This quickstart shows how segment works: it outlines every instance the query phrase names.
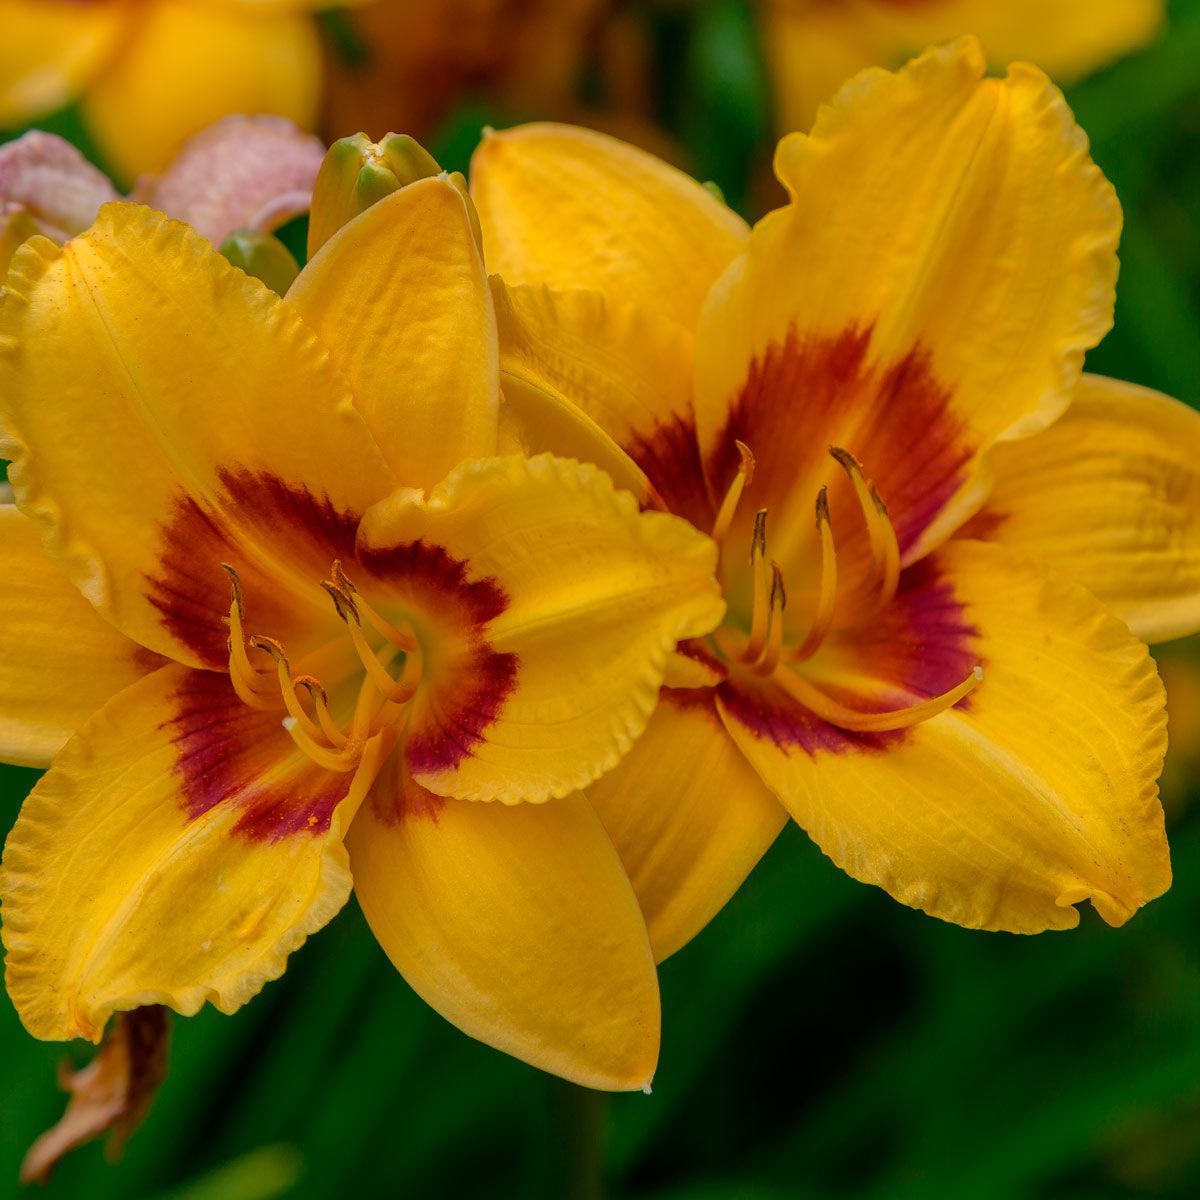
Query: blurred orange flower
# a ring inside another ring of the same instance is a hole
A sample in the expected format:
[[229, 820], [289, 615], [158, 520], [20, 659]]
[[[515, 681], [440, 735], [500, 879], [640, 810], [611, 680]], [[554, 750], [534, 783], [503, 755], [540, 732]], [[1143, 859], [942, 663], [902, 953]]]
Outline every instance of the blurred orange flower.
[[867, 66], [895, 66], [926, 46], [968, 33], [978, 35], [995, 66], [1019, 59], [1034, 62], [1060, 83], [1068, 83], [1148, 43], [1158, 32], [1164, 16], [1164, 0], [860, 0], [763, 0], [764, 46], [773, 78], [779, 126], [784, 131], [809, 129], [818, 105], [831, 97], [843, 82]]
[[[605, 0], [378, 0], [344, 16], [350, 45], [329, 45], [323, 124], [331, 139], [365, 130], [375, 137], [392, 128], [421, 138], [434, 132], [458, 105], [485, 98], [489, 108], [515, 117], [550, 116], [599, 128], [674, 160], [680, 152], [653, 121], [652, 64], [644, 28], [636, 14]], [[593, 74], [601, 81], [601, 103], [585, 106], [580, 101], [581, 82]]]
[[231, 113], [269, 113], [287, 117], [310, 129], [317, 117], [321, 71], [320, 43], [311, 12], [328, 6], [328, 0], [92, 0], [0, 0], [0, 126], [21, 126], [78, 99], [86, 126], [113, 170], [128, 183], [141, 172], [162, 170], [188, 136]]

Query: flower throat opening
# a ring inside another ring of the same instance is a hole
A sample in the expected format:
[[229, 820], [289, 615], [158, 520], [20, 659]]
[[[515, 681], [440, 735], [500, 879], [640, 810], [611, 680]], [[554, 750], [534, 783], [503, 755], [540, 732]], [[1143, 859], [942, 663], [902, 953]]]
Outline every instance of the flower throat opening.
[[[770, 681], [819, 718], [841, 729], [857, 732], [886, 732], [912, 727], [953, 706], [983, 682], [983, 668], [978, 665], [956, 686], [923, 702], [888, 711], [860, 711], [841, 704], [823, 692], [795, 668], [816, 654], [832, 629], [837, 604], [838, 582], [837, 554], [830, 518], [827, 487], [820, 487], [815, 500], [816, 526], [820, 544], [820, 574], [814, 611], [804, 639], [795, 645], [785, 644], [783, 615], [788, 600], [782, 567], [767, 556], [767, 509], [755, 514], [749, 561], [753, 593], [751, 621], [748, 635], [724, 627], [714, 637], [723, 655], [749, 674]], [[860, 463], [846, 450], [832, 446], [828, 452], [849, 478], [866, 526], [870, 550], [870, 570], [863, 586], [868, 614], [878, 614], [895, 598], [900, 578], [900, 553], [897, 537], [887, 509], [873, 482], [866, 480]], [[712, 536], [720, 545], [726, 541], [743, 494], [753, 479], [755, 460], [748, 446], [737, 441], [741, 461], [713, 523]]]
[[[365, 792], [403, 734], [409, 715], [409, 703], [420, 686], [425, 662], [414, 629], [388, 623], [360, 594], [335, 559], [329, 579], [321, 582], [344, 624], [361, 669], [352, 715], [347, 724], [339, 725], [331, 709], [327, 691], [318, 678], [310, 674], [294, 674], [282, 644], [271, 637], [245, 634], [246, 609], [243, 589], [236, 569], [221, 563], [231, 582], [229, 665], [230, 681], [241, 701], [256, 709], [286, 711], [282, 724], [298, 748], [316, 764], [336, 773], [356, 772], [351, 791]], [[248, 648], [258, 649], [274, 661], [274, 670], [260, 670], [251, 663]], [[384, 640], [382, 655], [369, 645], [363, 620]], [[403, 658], [398, 676], [389, 669]]]

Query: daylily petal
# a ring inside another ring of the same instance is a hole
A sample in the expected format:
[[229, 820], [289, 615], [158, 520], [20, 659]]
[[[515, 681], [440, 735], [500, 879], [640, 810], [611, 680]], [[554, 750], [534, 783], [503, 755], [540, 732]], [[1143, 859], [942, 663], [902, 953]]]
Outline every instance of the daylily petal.
[[411, 781], [385, 775], [353, 824], [347, 840], [356, 893], [372, 929], [394, 964], [423, 999], [464, 1032], [538, 1067], [588, 1087], [629, 1091], [649, 1084], [658, 1055], [659, 999], [652, 957], [634, 894], [602, 826], [581, 796], [569, 796], [544, 806], [502, 806], [438, 799]]
[[0, 147], [0, 211], [7, 204], [15, 204], [26, 210], [36, 222], [40, 232], [59, 241], [81, 232], [93, 222], [101, 205], [120, 198], [112, 183], [71, 144], [58, 136], [32, 129], [16, 140]]
[[821, 484], [829, 482], [834, 530], [862, 526], [852, 491], [826, 451], [833, 444], [858, 457], [891, 513], [905, 563], [940, 542], [983, 501], [981, 455], [995, 441], [1036, 432], [1062, 413], [1079, 378], [1082, 356], [1111, 325], [1120, 213], [1113, 191], [1086, 154], [1086, 141], [1057, 90], [1034, 68], [1017, 65], [1005, 80], [983, 79], [983, 55], [973, 38], [927, 53], [899, 74], [867, 71], [823, 110], [811, 136], [789, 135], [780, 144], [775, 165], [793, 200], [755, 226], [749, 247], [713, 288], [696, 339], [696, 418], [712, 491], [723, 493], [738, 465], [737, 438], [750, 447], [758, 461], [753, 496], [728, 544], [741, 558], [750, 542], [753, 507], [770, 509], [772, 553], [784, 565], [817, 557], [812, 503]]
[[1035, 63], [1064, 85], [1151, 41], [1163, 24], [1165, 0], [1032, 0], [1008, 0], [1000, 5], [991, 0], [953, 0], [937, 4], [910, 4], [875, 0], [864, 4], [876, 40], [888, 46], [895, 57], [915, 52], [926, 46], [968, 33], [978, 36], [994, 64], [1002, 65], [1018, 59]]
[[48, 3], [44, 0], [0, 0], [0, 127], [20, 126], [40, 115], [63, 107], [84, 87], [104, 63], [125, 28], [131, 7], [125, 0], [101, 0], [91, 3]]
[[[652, 483], [665, 507], [701, 528], [710, 528], [715, 514], [706, 491], [699, 460], [692, 407], [692, 336], [682, 326], [599, 291], [506, 285], [496, 277], [492, 280], [501, 345], [500, 366], [507, 387], [510, 379], [577, 406], [609, 436]], [[538, 436], [535, 427], [524, 440], [532, 443]], [[588, 460], [604, 465], [599, 458], [588, 455]], [[559, 446], [538, 446], [562, 452]], [[531, 412], [534, 422], [542, 414]]]
[[1016, 60], [1034, 62], [1060, 83], [1067, 83], [1149, 42], [1162, 24], [1164, 0], [1005, 0], [939, 0], [935, 3], [897, 3], [892, 0], [841, 0], [836, 4], [814, 4], [790, 0], [771, 0], [763, 6], [763, 43], [772, 71], [779, 125], [785, 131], [809, 129], [818, 107], [846, 80], [867, 66], [894, 66], [925, 48], [968, 33], [979, 37], [991, 63], [1001, 66]]
[[334, 558], [352, 554], [358, 515], [395, 485], [324, 349], [290, 306], [230, 265], [197, 233], [139, 205], [107, 205], [95, 226], [60, 249], [38, 238], [18, 251], [0, 308], [0, 420], [13, 444], [10, 477], [23, 510], [48, 525], [47, 548], [94, 605], [126, 634], [148, 647], [194, 665], [225, 666], [230, 589], [220, 563], [231, 563], [241, 571], [252, 630], [286, 640], [293, 631], [339, 636], [340, 624], [319, 585]]
[[409, 723], [405, 752], [413, 777], [438, 795], [512, 803], [568, 795], [612, 767], [646, 726], [676, 641], [709, 632], [725, 611], [714, 579], [715, 545], [675, 516], [640, 512], [632, 494], [616, 491], [607, 476], [593, 467], [544, 455], [465, 462], [428, 496], [400, 491], [366, 513], [360, 535], [359, 562], [391, 590], [393, 603], [419, 611], [416, 627], [433, 631], [422, 649], [429, 665]]
[[[6, 274], [12, 258], [21, 244], [41, 231], [33, 217], [21, 206], [13, 204], [6, 205], [0, 202], [0, 279]], [[0, 431], [0, 446], [4, 443], [3, 431]]]
[[667, 958], [693, 938], [731, 898], [785, 825], [787, 814], [726, 733], [717, 714], [711, 689], [691, 691], [664, 690], [648, 728], [619, 765], [587, 788], [587, 795], [614, 843], [640, 902], [657, 962]]
[[[801, 0], [768, 0], [760, 6], [761, 40], [773, 87], [777, 127], [781, 132], [808, 131], [821, 103], [828, 101], [846, 81], [868, 67], [893, 65], [891, 58], [873, 35], [865, 10], [870, 1], [842, 0], [835, 4], [811, 4]], [[945, 40], [937, 37], [915, 49]]]
[[640, 305], [692, 328], [710, 284], [745, 245], [746, 224], [693, 179], [646, 152], [591, 130], [548, 124], [535, 124], [488, 135], [474, 154], [471, 173], [471, 191], [478, 207], [489, 268], [511, 285], [544, 283], [561, 288], [602, 286], [610, 294]]
[[293, 284], [286, 297], [328, 344], [333, 361], [348, 377], [358, 406], [394, 471], [406, 486], [430, 488], [463, 458], [494, 455], [497, 442], [498, 373], [496, 339], [491, 300], [464, 198], [445, 176], [417, 181], [373, 205], [329, 239]]
[[315, 124], [321, 66], [319, 38], [310, 17], [286, 12], [256, 11], [254, 6], [191, 3], [187, 0], [159, 0], [141, 7], [121, 53], [87, 91], [82, 101], [86, 123], [118, 174], [128, 182], [143, 172], [164, 170], [187, 138], [231, 113], [275, 113], [309, 129]]
[[132, 197], [191, 225], [218, 248], [235, 230], [273, 231], [309, 208], [315, 179], [325, 153], [323, 143], [288, 120], [272, 116], [230, 116], [190, 138], [161, 176], [141, 179]]
[[101, 618], [70, 581], [44, 554], [40, 528], [9, 503], [0, 505], [0, 703], [0, 761], [44, 768], [81, 724], [115, 694], [166, 661], [127, 638]]
[[591, 463], [605, 471], [619, 488], [633, 493], [644, 506], [656, 505], [654, 489], [642, 471], [605, 431], [575, 403], [559, 393], [502, 372], [498, 438], [498, 451], [501, 455], [520, 454], [530, 458], [543, 452]]
[[1069, 411], [1047, 430], [1032, 437], [997, 447], [991, 460], [996, 482], [986, 505], [963, 532], [1024, 552], [1085, 585], [1141, 638], [1154, 643], [1200, 630], [1200, 415], [1186, 405], [1145, 388], [1095, 376], [1085, 376]]
[[352, 884], [342, 835], [360, 798], [350, 795], [353, 777], [318, 769], [294, 747], [277, 718], [242, 705], [224, 675], [169, 665], [119, 694], [78, 732], [26, 800], [6, 845], [1, 876], [8, 991], [29, 1032], [44, 1039], [99, 1038], [112, 1012], [161, 1003], [189, 1016], [209, 1000], [223, 1012], [233, 1012], [284, 970], [286, 957], [342, 908]]
[[[854, 878], [882, 886], [901, 902], [966, 926], [1026, 932], [1073, 927], [1080, 917], [1073, 905], [1089, 897], [1104, 920], [1118, 926], [1170, 885], [1170, 868], [1156, 781], [1167, 745], [1163, 690], [1146, 649], [1086, 591], [994, 546], [954, 540], [916, 568], [894, 606], [903, 613], [843, 640], [826, 666], [825, 686], [863, 702], [909, 692], [914, 701], [929, 694], [917, 679], [964, 654], [983, 664], [984, 680], [964, 702], [910, 729], [892, 733], [838, 733], [783, 697], [724, 695], [719, 703], [729, 731], [764, 779], [821, 849]], [[897, 645], [898, 619], [907, 622], [913, 644]], [[891, 675], [907, 663], [911, 681]]]

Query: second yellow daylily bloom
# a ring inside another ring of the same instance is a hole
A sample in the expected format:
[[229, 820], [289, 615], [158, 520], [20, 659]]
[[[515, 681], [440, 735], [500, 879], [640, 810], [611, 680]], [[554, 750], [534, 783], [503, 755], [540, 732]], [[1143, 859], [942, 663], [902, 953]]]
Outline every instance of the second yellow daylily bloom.
[[129, 186], [141, 172], [163, 170], [188, 136], [230, 114], [248, 113], [277, 114], [311, 130], [316, 122], [321, 86], [321, 46], [312, 13], [330, 6], [327, 0], [90, 0], [80, 3], [51, 0], [0, 0], [0, 127], [24, 125], [78, 99], [87, 128], [108, 163]]
[[683, 515], [719, 540], [728, 617], [720, 631], [677, 656], [652, 725], [623, 764], [588, 789], [635, 882], [660, 959], [691, 938], [730, 896], [791, 814], [837, 864], [909, 905], [967, 926], [1027, 932], [1074, 926], [1083, 899], [1116, 925], [1169, 886], [1170, 870], [1156, 783], [1166, 746], [1163, 692], [1141, 636], [1172, 636], [1200, 628], [1200, 417], [1174, 401], [1080, 373], [1083, 356], [1111, 324], [1120, 211], [1061, 95], [1037, 69], [1015, 65], [1004, 80], [986, 79], [980, 46], [968, 39], [928, 53], [899, 73], [864, 72], [825, 108], [812, 134], [784, 138], [775, 165], [791, 201], [749, 230], [698, 184], [640, 151], [584, 130], [536, 124], [486, 138], [471, 173], [499, 309], [506, 430], [515, 442], [591, 457], [652, 505]]
[[398, 191], [332, 237], [283, 301], [229, 265], [196, 232], [137, 205], [108, 204], [94, 227], [61, 247], [37, 238], [18, 251], [0, 307], [0, 406], [17, 506], [0, 509], [6, 584], [0, 616], [0, 730], [3, 758], [51, 767], [21, 808], [0, 872], [9, 991], [26, 1026], [40, 1038], [99, 1037], [111, 1013], [153, 1003], [192, 1013], [207, 1001], [232, 1012], [284, 969], [286, 956], [338, 912], [353, 887], [379, 941], [414, 989], [470, 1035], [591, 1087], [641, 1088], [655, 1069], [658, 993], [643, 918], [615, 850], [579, 789], [613, 766], [647, 724], [673, 645], [720, 620], [713, 544], [673, 516], [643, 513], [596, 468], [551, 457], [497, 456], [497, 334], [465, 197], [443, 176]]
[[927, 46], [968, 34], [979, 37], [996, 67], [1018, 60], [1033, 62], [1064, 85], [1148, 44], [1163, 24], [1165, 0], [893, 0], [760, 0], [764, 50], [771, 72], [780, 130], [809, 130], [818, 107], [848, 79], [869, 66], [894, 67]]

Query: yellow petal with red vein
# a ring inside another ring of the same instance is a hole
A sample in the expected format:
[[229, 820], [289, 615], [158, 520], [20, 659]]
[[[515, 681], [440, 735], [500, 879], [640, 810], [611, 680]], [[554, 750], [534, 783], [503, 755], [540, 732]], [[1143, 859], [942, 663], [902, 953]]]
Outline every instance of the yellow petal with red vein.
[[353, 776], [318, 769], [294, 747], [275, 714], [244, 707], [223, 675], [169, 665], [119, 694], [78, 731], [25, 802], [6, 844], [0, 878], [8, 992], [29, 1032], [44, 1039], [99, 1038], [112, 1012], [163, 1003], [189, 1016], [209, 1000], [223, 1012], [233, 1012], [284, 970], [287, 956], [339, 911], [352, 886], [342, 834], [360, 797], [348, 796]]
[[[509, 286], [497, 278], [492, 279], [500, 336], [500, 363], [504, 377], [576, 406], [611, 438], [655, 489], [655, 501], [701, 528], [710, 528], [715, 513], [706, 491], [698, 455], [692, 401], [693, 350], [691, 332], [647, 309], [599, 291], [531, 286]], [[601, 456], [585, 446], [584, 459], [605, 467]], [[560, 447], [541, 443], [538, 448], [560, 452]], [[537, 445], [536, 427], [525, 440]]]
[[641, 513], [632, 494], [616, 491], [607, 476], [590, 465], [546, 456], [468, 461], [428, 496], [400, 491], [368, 512], [362, 524], [358, 561], [389, 589], [388, 604], [409, 612], [423, 639], [426, 671], [410, 719], [405, 752], [412, 774], [438, 795], [513, 803], [568, 795], [610, 769], [644, 729], [677, 641], [708, 633], [725, 611], [714, 577], [715, 545], [683, 521], [662, 512]]
[[45, 555], [39, 528], [12, 505], [0, 505], [0, 649], [0, 761], [45, 768], [71, 734], [113, 695], [166, 661], [125, 637], [97, 614], [67, 577]]
[[[1088, 156], [1086, 140], [1057, 90], [1033, 67], [1015, 65], [1006, 79], [985, 79], [983, 55], [973, 38], [927, 53], [900, 73], [864, 72], [823, 111], [810, 136], [791, 134], [779, 144], [775, 165], [792, 201], [757, 224], [747, 249], [713, 288], [696, 337], [696, 416], [713, 492], [722, 493], [737, 462], [736, 437], [757, 456], [754, 498], [732, 540], [739, 555], [750, 542], [751, 507], [770, 508], [775, 555], [783, 564], [817, 557], [812, 507], [818, 487], [840, 476], [826, 449], [838, 445], [858, 457], [891, 513], [906, 563], [944, 539], [984, 498], [981, 455], [995, 441], [1036, 432], [1062, 413], [1079, 378], [1083, 355], [1111, 325], [1120, 212], [1112, 189]], [[834, 528], [846, 528], [837, 499], [831, 494]]]
[[0, 127], [20, 126], [64, 106], [89, 84], [113, 52], [132, 12], [127, 0], [102, 0], [98, 3], [49, 3], [45, 0], [0, 0]]
[[[882, 886], [903, 903], [965, 926], [1026, 932], [1073, 927], [1080, 920], [1074, 904], [1089, 898], [1106, 922], [1117, 926], [1169, 887], [1171, 875], [1157, 783], [1166, 746], [1165, 697], [1146, 649], [1084, 589], [998, 547], [956, 540], [914, 569], [925, 576], [903, 593], [912, 623], [912, 649], [888, 645], [886, 620], [833, 648], [819, 681], [828, 689], [847, 689], [861, 709], [880, 696], [901, 704], [906, 680], [880, 674], [909, 655], [914, 679], [941, 661], [963, 656], [983, 664], [984, 680], [964, 702], [905, 732], [839, 735], [778, 696], [749, 706], [731, 694], [720, 701], [728, 729], [764, 780], [828, 856], [856, 879]], [[913, 702], [929, 693], [910, 683]]]
[[384, 774], [354, 822], [347, 839], [356, 894], [373, 931], [394, 964], [420, 996], [467, 1034], [540, 1068], [588, 1087], [628, 1091], [648, 1085], [658, 1060], [659, 1000], [653, 961], [637, 901], [604, 829], [582, 796], [570, 796], [543, 806], [503, 806], [437, 799], [413, 783]]
[[320, 43], [314, 23], [308, 15], [283, 11], [257, 11], [261, 5], [196, 4], [186, 0], [158, 0], [140, 6], [120, 53], [83, 96], [83, 114], [88, 127], [119, 176], [130, 184], [140, 172], [164, 170], [188, 137], [229, 114], [276, 114], [311, 129], [316, 119], [321, 73]]
[[565, 125], [533, 124], [488, 135], [473, 155], [470, 187], [479, 210], [489, 271], [501, 275], [507, 283], [596, 288], [692, 328], [711, 283], [746, 243], [746, 223], [694, 180], [649, 153], [597, 132]]
[[320, 250], [290, 288], [287, 297], [324, 340], [335, 363], [349, 379], [358, 406], [395, 473], [404, 485], [430, 489], [464, 458], [496, 453], [499, 387], [495, 325], [491, 299], [464, 197], [444, 176], [418, 181], [388, 196], [342, 227]]
[[1147, 389], [1095, 376], [1085, 376], [1069, 411], [1041, 434], [997, 447], [991, 459], [996, 482], [983, 511], [962, 531], [1028, 554], [1085, 585], [1141, 638], [1150, 642], [1183, 636], [1200, 629], [1200, 415], [1184, 404]]
[[723, 727], [710, 689], [691, 692], [665, 691], [646, 731], [619, 765], [587, 788], [587, 795], [613, 841], [641, 905], [657, 962], [668, 957], [698, 934], [734, 894], [786, 823], [786, 812], [754, 772]]
[[341, 628], [320, 585], [333, 558], [352, 554], [358, 515], [395, 485], [325, 350], [292, 307], [230, 265], [199, 234], [138, 205], [106, 205], [95, 227], [60, 249], [38, 238], [18, 252], [0, 308], [0, 421], [15, 444], [10, 476], [21, 508], [47, 525], [47, 548], [94, 605], [126, 634], [154, 650], [194, 665], [225, 664], [230, 592], [222, 561], [243, 572], [251, 631], [283, 639], [334, 636]]

